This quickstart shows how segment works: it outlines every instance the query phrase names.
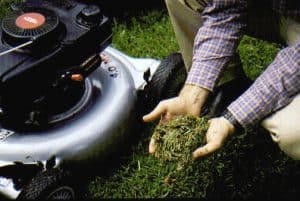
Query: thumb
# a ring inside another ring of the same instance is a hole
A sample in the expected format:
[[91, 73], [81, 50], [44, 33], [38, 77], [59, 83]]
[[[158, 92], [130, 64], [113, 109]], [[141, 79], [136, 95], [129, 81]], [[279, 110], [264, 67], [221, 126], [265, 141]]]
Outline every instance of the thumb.
[[156, 119], [162, 117], [160, 116], [166, 112], [166, 108], [164, 104], [160, 103], [159, 103], [153, 111], [148, 114], [143, 116], [143, 121], [146, 122], [150, 122]]
[[216, 145], [218, 144], [209, 143], [201, 147], [196, 149], [192, 154], [193, 159], [197, 159], [201, 157], [203, 157], [210, 154], [211, 153], [217, 150], [220, 146]]
[[149, 145], [149, 152], [150, 154], [154, 154], [156, 150], [157, 147], [155, 146], [157, 146], [156, 143], [155, 139], [153, 138], [151, 138]]

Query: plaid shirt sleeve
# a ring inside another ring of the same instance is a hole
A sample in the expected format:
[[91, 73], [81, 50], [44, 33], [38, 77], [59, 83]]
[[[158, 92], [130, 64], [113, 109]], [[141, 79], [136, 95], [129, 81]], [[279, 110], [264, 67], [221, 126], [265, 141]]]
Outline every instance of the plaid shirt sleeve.
[[[212, 91], [220, 75], [224, 68], [228, 63], [235, 52], [236, 48], [241, 37], [243, 28], [247, 25], [244, 24], [245, 11], [247, 4], [245, 0], [211, 0], [203, 12], [204, 23], [197, 33], [194, 44], [194, 50], [193, 63], [187, 79], [186, 83], [202, 87]], [[246, 128], [257, 124], [264, 118], [290, 103], [295, 95], [300, 92], [300, 42], [298, 44], [284, 49], [280, 51], [275, 59], [269, 66], [256, 80], [251, 87], [236, 100], [229, 105], [228, 109], [235, 117], [242, 126]]]
[[242, 31], [245, 26], [244, 20], [247, 6], [246, 0], [210, 0], [208, 3], [202, 14], [204, 22], [203, 26], [199, 29], [194, 41], [193, 60], [192, 65], [187, 78], [186, 83], [202, 87], [212, 91], [220, 75], [224, 68], [228, 63], [235, 52], [238, 44], [242, 36]]
[[281, 50], [278, 54], [275, 59], [261, 75], [256, 80], [248, 90], [239, 97], [239, 98], [229, 105], [228, 109], [236, 118], [241, 125], [246, 128], [255, 125], [265, 117], [290, 103], [300, 90], [300, 41], [299, 43]]

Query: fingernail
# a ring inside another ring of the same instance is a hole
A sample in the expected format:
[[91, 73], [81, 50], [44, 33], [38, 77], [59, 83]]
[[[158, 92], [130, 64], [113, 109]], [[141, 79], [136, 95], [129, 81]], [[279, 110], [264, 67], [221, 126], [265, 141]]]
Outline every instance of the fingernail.
[[152, 154], [156, 153], [155, 152], [155, 149], [152, 147], [149, 148], [149, 153]]
[[197, 155], [197, 151], [195, 151], [192, 153], [192, 157], [195, 159], [199, 158], [198, 153]]
[[147, 116], [143, 116], [142, 118], [145, 123], [147, 120]]
[[149, 153], [151, 154], [155, 152], [155, 144], [154, 146], [152, 142], [149, 147]]
[[195, 159], [196, 157], [194, 151], [192, 154], [192, 158]]
[[154, 140], [153, 137], [150, 141], [149, 148], [149, 153], [152, 154], [154, 153], [156, 149], [156, 145]]

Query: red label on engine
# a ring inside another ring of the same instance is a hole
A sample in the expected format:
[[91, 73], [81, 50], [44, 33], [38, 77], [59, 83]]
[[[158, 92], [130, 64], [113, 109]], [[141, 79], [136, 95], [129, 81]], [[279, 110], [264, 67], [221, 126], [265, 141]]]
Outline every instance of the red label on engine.
[[34, 29], [39, 27], [44, 24], [46, 20], [44, 16], [42, 14], [38, 13], [26, 13], [20, 16], [16, 19], [16, 25], [21, 28], [24, 29]]

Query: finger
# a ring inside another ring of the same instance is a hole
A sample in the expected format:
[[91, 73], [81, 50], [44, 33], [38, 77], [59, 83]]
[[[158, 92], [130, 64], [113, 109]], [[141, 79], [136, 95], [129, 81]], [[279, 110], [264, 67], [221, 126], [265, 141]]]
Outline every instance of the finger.
[[161, 115], [161, 118], [159, 124], [162, 125], [173, 119], [173, 116], [171, 115], [167, 112], [164, 113], [166, 114]]
[[149, 145], [149, 152], [150, 154], [154, 154], [156, 150], [156, 142], [154, 138], [151, 138]]
[[193, 159], [197, 159], [201, 157], [203, 157], [215, 151], [220, 148], [220, 145], [213, 143], [209, 143], [205, 145], [204, 146], [199, 148], [194, 151], [192, 155]]
[[159, 125], [162, 125], [168, 122], [167, 121], [165, 118], [165, 115], [161, 115], [160, 122], [159, 120]]
[[214, 139], [216, 139], [216, 136], [219, 134], [218, 130], [217, 130], [213, 127], [209, 127], [209, 128], [206, 134], [206, 142], [210, 142]]
[[213, 119], [209, 119], [211, 120], [208, 120], [208, 125], [210, 125]]
[[110, 62], [109, 57], [105, 54], [101, 53], [100, 56], [103, 62], [106, 64], [109, 62]]
[[215, 125], [214, 123], [215, 119], [213, 119], [215, 118], [211, 119], [208, 121], [208, 125], [209, 127], [206, 134], [206, 142], [211, 142], [212, 139], [216, 137], [217, 134], [218, 136], [219, 130], [213, 125]]
[[166, 111], [166, 109], [165, 105], [161, 102], [162, 103], [159, 103], [153, 111], [148, 114], [143, 116], [143, 121], [146, 122], [150, 122], [156, 119], [161, 117]]

